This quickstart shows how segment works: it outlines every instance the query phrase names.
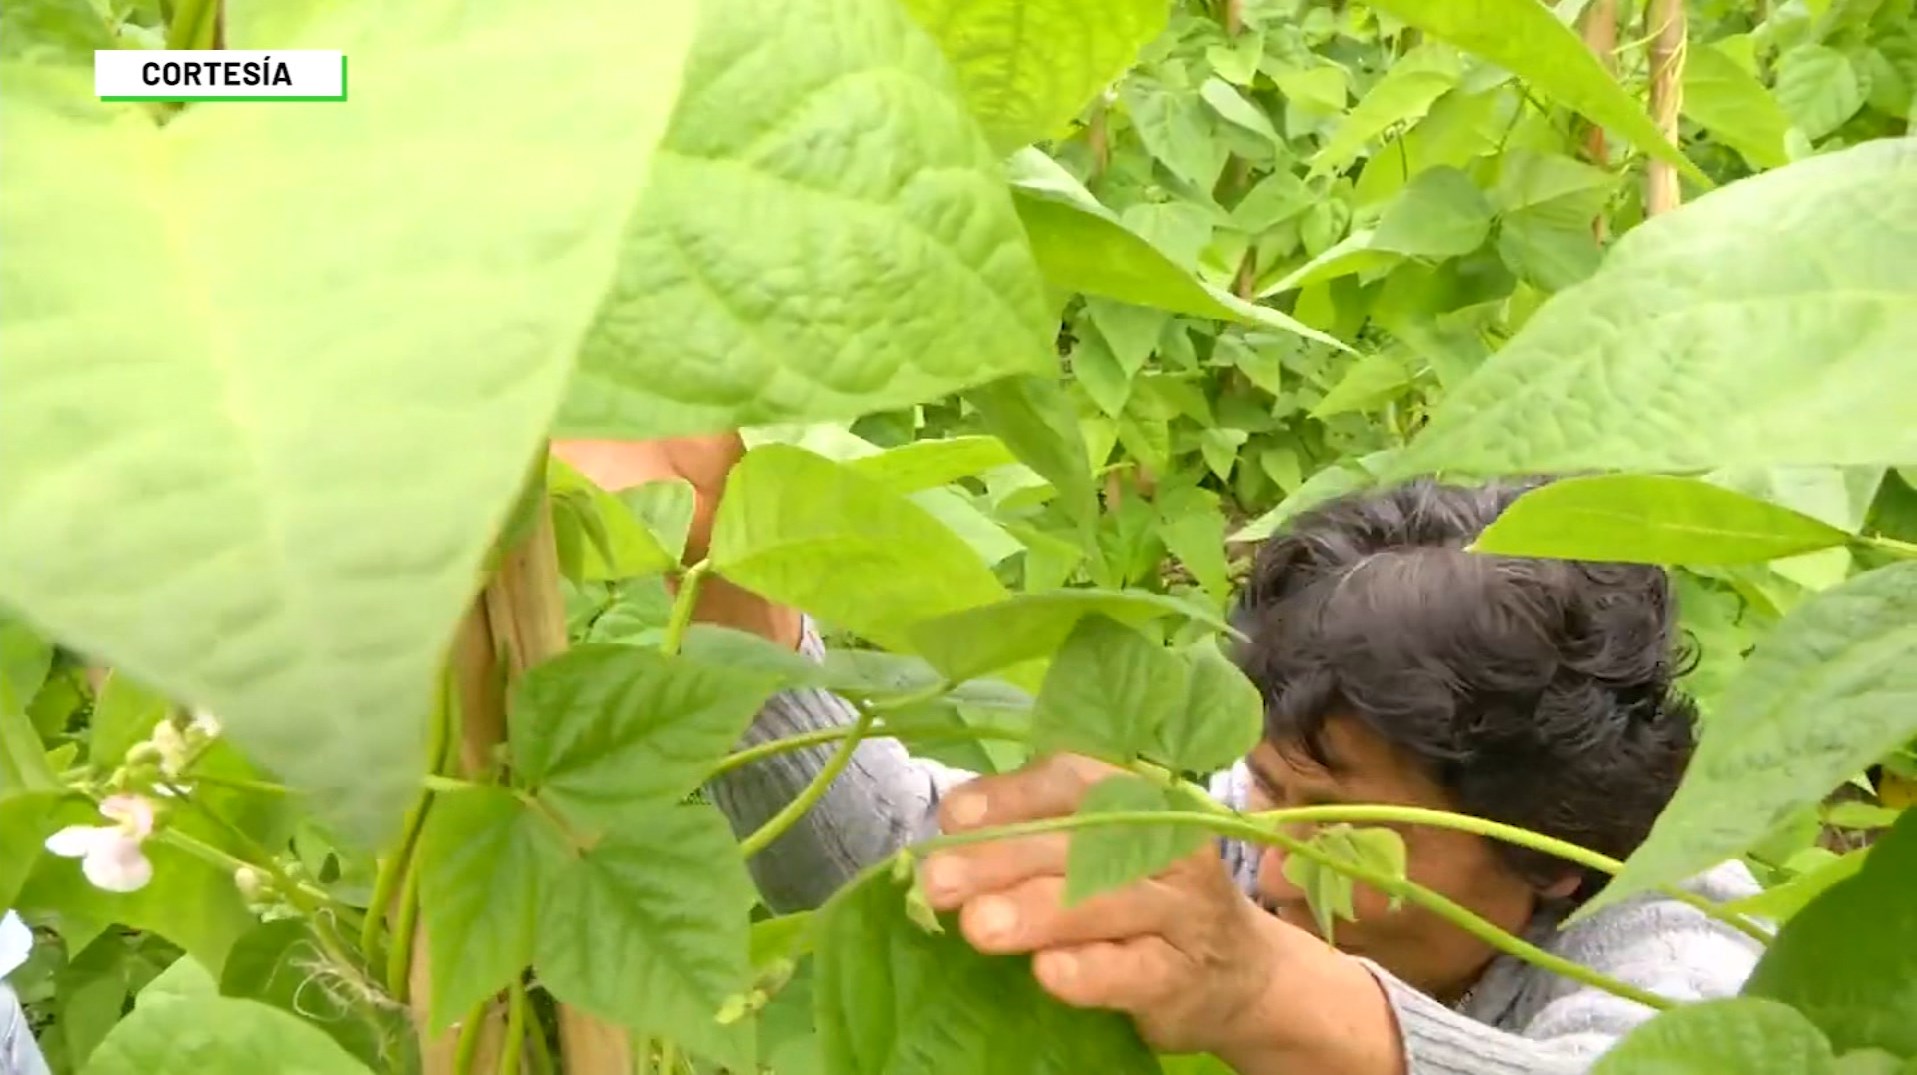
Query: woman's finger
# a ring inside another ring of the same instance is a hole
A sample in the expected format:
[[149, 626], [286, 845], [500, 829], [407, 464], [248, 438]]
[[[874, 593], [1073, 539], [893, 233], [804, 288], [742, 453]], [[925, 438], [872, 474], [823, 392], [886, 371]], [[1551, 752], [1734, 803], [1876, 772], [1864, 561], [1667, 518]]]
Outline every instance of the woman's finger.
[[1133, 1013], [1152, 1012], [1166, 999], [1195, 986], [1186, 981], [1193, 963], [1161, 936], [1147, 935], [1120, 941], [1102, 941], [1078, 946], [1047, 949], [1034, 956], [1033, 971], [1040, 985], [1060, 1001], [1078, 1007], [1108, 1008]]
[[1012, 773], [976, 778], [947, 793], [940, 805], [939, 818], [942, 831], [949, 833], [1068, 815], [1075, 812], [1087, 789], [1096, 782], [1122, 770], [1093, 759], [1076, 755], [1055, 755], [1036, 761]]
[[965, 902], [959, 914], [961, 932], [975, 948], [988, 954], [1013, 954], [1170, 932], [1179, 916], [1206, 912], [1176, 888], [1147, 881], [1096, 896], [1069, 907], [1064, 904], [1064, 877], [1053, 875], [1033, 878]]
[[922, 879], [928, 900], [936, 910], [950, 910], [977, 896], [1003, 889], [1034, 877], [1065, 874], [1071, 837], [1065, 833], [1048, 833], [953, 848], [928, 856], [922, 867]]

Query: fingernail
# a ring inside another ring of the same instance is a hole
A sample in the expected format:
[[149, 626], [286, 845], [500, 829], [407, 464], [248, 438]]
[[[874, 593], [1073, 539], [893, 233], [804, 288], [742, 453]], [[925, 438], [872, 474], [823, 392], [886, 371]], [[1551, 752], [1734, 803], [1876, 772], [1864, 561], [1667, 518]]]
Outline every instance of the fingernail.
[[983, 822], [987, 814], [988, 804], [983, 793], [961, 791], [952, 795], [946, 800], [948, 817], [959, 827], [973, 827]]
[[1016, 928], [1018, 920], [1017, 910], [1008, 899], [993, 896], [980, 899], [975, 905], [972, 916], [974, 930], [982, 940], [1002, 940], [1009, 937]]
[[936, 899], [954, 896], [963, 890], [968, 870], [964, 861], [950, 857], [936, 856], [927, 860], [923, 868], [922, 879], [928, 895]]

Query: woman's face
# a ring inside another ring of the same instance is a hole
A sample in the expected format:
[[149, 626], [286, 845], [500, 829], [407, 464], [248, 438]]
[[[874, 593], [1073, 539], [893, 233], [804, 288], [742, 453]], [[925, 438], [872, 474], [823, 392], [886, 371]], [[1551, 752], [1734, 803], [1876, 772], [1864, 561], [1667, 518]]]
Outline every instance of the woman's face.
[[[1328, 722], [1324, 738], [1328, 753], [1338, 763], [1334, 772], [1317, 765], [1301, 750], [1262, 742], [1247, 760], [1254, 777], [1253, 805], [1258, 809], [1347, 804], [1385, 804], [1456, 810], [1444, 791], [1413, 762], [1355, 719], [1335, 718]], [[1394, 913], [1386, 896], [1369, 886], [1357, 885], [1353, 902], [1357, 921], [1335, 920], [1333, 939], [1339, 949], [1371, 959], [1410, 984], [1443, 1001], [1454, 1002], [1477, 978], [1496, 951], [1431, 912], [1405, 903]], [[1389, 825], [1405, 842], [1408, 878], [1448, 898], [1508, 932], [1521, 933], [1535, 911], [1540, 893], [1505, 862], [1486, 839], [1458, 831], [1425, 826]], [[1312, 933], [1319, 932], [1302, 890], [1284, 876], [1285, 851], [1272, 846], [1261, 859], [1258, 881], [1259, 901], [1287, 923]], [[1577, 882], [1569, 877], [1548, 895], [1567, 895]], [[1313, 825], [1290, 829], [1293, 836], [1310, 837]]]

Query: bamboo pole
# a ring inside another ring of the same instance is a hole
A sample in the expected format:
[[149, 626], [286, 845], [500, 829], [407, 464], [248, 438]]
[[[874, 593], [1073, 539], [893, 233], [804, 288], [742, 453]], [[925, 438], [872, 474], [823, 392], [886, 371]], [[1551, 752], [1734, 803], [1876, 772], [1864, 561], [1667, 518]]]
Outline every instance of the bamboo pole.
[[[1617, 70], [1616, 54], [1617, 44], [1618, 0], [1593, 0], [1582, 16], [1582, 38], [1599, 59], [1606, 71], [1615, 77]], [[1599, 167], [1609, 167], [1609, 153], [1604, 129], [1599, 123], [1589, 123], [1586, 128], [1583, 149], [1586, 160]], [[1593, 235], [1601, 243], [1606, 239], [1606, 219], [1600, 212], [1592, 221]]]
[[[1678, 141], [1683, 92], [1682, 79], [1686, 49], [1687, 19], [1682, 0], [1650, 0], [1646, 18], [1656, 30], [1651, 45], [1651, 77], [1650, 100], [1652, 115], [1661, 132], [1675, 145]], [[1675, 209], [1682, 201], [1676, 165], [1661, 159], [1652, 159], [1646, 167], [1646, 216], [1653, 216]]]

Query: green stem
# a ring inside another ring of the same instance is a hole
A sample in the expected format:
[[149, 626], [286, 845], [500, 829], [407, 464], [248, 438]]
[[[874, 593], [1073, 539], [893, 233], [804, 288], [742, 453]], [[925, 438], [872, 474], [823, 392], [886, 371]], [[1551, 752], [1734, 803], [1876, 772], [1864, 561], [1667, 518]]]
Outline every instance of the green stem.
[[[1556, 955], [1501, 930], [1455, 902], [1424, 887], [1360, 863], [1340, 859], [1308, 844], [1233, 815], [1193, 811], [1119, 811], [1053, 818], [934, 838], [913, 850], [917, 853], [997, 839], [1111, 825], [1194, 825], [1256, 843], [1280, 846], [1288, 853], [1340, 872], [1385, 893], [1430, 911], [1492, 947], [1551, 972], [1661, 1011], [1675, 1006], [1674, 1002]], [[1289, 811], [1279, 811], [1260, 816], [1267, 818]]]
[[1917, 544], [1896, 539], [1881, 535], [1864, 535], [1858, 539], [1871, 546], [1901, 559], [1910, 559], [1917, 558]]
[[445, 776], [435, 773], [429, 773], [421, 777], [421, 786], [429, 792], [452, 792], [494, 786], [464, 779]]
[[787, 831], [814, 806], [849, 765], [862, 738], [870, 731], [878, 712], [874, 706], [861, 707], [859, 719], [828, 761], [801, 793], [746, 838], [740, 845], [743, 856], [749, 859], [762, 851]]
[[[365, 922], [360, 933], [360, 949], [370, 961], [374, 956], [381, 926], [385, 925], [393, 895], [405, 874], [413, 869], [413, 861], [424, 824], [432, 803], [432, 791], [429, 787], [417, 797], [404, 818], [400, 840], [393, 855], [379, 862]], [[453, 702], [454, 689], [449, 672], [442, 671], [434, 713], [429, 732], [427, 759], [432, 769], [427, 778], [433, 779], [449, 765], [453, 753], [451, 746], [456, 715]]]
[[527, 1039], [531, 1046], [532, 1064], [537, 1075], [557, 1075], [553, 1056], [542, 1024], [529, 1019], [530, 1024]]
[[401, 888], [397, 913], [389, 940], [386, 965], [386, 982], [388, 994], [403, 1004], [409, 999], [411, 959], [419, 908], [419, 887], [422, 870], [415, 863], [406, 870]]
[[661, 651], [668, 655], [675, 655], [679, 652], [690, 623], [705, 576], [711, 571], [710, 560], [701, 560], [687, 569], [682, 575], [661, 643]]
[[[1622, 861], [1563, 840], [1523, 828], [1462, 814], [1416, 807], [1380, 805], [1327, 805], [1267, 811], [1248, 815], [1253, 820], [1276, 824], [1295, 823], [1414, 824], [1462, 831], [1531, 849], [1614, 876], [1625, 867]], [[1677, 886], [1662, 886], [1660, 891], [1767, 945], [1774, 935], [1748, 919], [1700, 895]]]
[[182, 775], [181, 779], [231, 789], [278, 795], [288, 795], [295, 794], [295, 790], [283, 785], [262, 781], [230, 777], [207, 773], [194, 772]]
[[453, 1066], [454, 1075], [471, 1075], [478, 1048], [483, 1036], [483, 1030], [490, 1001], [490, 997], [475, 1005], [460, 1025], [455, 1047]]
[[[326, 909], [342, 916], [358, 920], [358, 915], [338, 902], [330, 893], [311, 885], [293, 880], [275, 867], [248, 862], [203, 841], [174, 829], [169, 828], [154, 834], [154, 840], [192, 855], [230, 874], [243, 867], [255, 869], [272, 877], [290, 896], [294, 895], [326, 905]], [[301, 907], [310, 914], [314, 912], [311, 907]]]
[[[852, 734], [852, 725], [810, 731], [744, 748], [722, 758], [706, 776], [708, 781], [729, 772], [776, 755], [843, 740]], [[903, 741], [924, 742], [979, 740], [1024, 741], [1030, 737], [1023, 730], [986, 726], [917, 730], [909, 728], [895, 729], [880, 721], [866, 734], [868, 738], [896, 738]]]
[[523, 979], [515, 976], [508, 990], [508, 1014], [498, 1075], [518, 1075], [524, 1050], [528, 1003]]

